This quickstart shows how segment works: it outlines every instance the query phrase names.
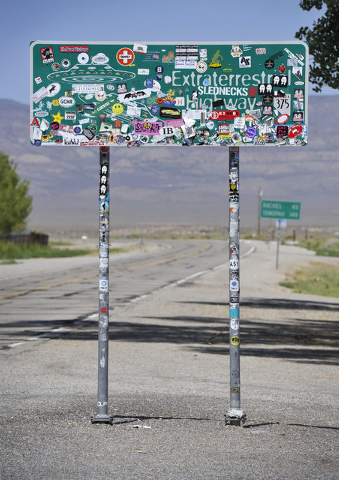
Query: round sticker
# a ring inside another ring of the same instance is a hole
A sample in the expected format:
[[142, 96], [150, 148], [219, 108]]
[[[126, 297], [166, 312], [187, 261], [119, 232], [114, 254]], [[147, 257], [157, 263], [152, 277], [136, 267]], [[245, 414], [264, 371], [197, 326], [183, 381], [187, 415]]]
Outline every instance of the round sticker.
[[103, 91], [98, 91], [100, 92], [96, 92], [95, 95], [96, 100], [101, 101], [105, 100], [106, 98], [106, 93]]
[[74, 133], [76, 134], [80, 134], [81, 132], [81, 128], [79, 126], [75, 126], [77, 127], [74, 127]]
[[132, 64], [134, 60], [134, 55], [133, 51], [129, 48], [125, 47], [127, 48], [122, 48], [118, 51], [116, 56], [117, 60], [120, 65], [127, 66]]
[[206, 86], [210, 85], [210, 79], [209, 78], [205, 78], [203, 81], [204, 86]]
[[112, 89], [113, 91], [115, 87], [113, 86], [115, 85], [110, 85], [110, 84], [106, 86], [107, 89], [112, 91]]
[[269, 59], [265, 61], [265, 68], [268, 69], [273, 69], [275, 65], [274, 61], [270, 59]]
[[288, 137], [292, 139], [293, 138], [295, 138], [302, 133], [303, 129], [304, 128], [300, 125], [298, 124], [291, 127], [288, 133]]
[[166, 84], [172, 83], [170, 82], [172, 81], [171, 76], [165, 76], [164, 80]]
[[57, 122], [52, 122], [51, 124], [51, 128], [54, 130], [58, 130], [59, 128], [59, 123]]
[[256, 96], [258, 92], [256, 88], [254, 87], [253, 87], [249, 89], [249, 95], [250, 97], [254, 97]]
[[238, 393], [238, 388], [236, 387], [232, 387], [231, 389], [231, 393], [235, 394]]
[[80, 53], [77, 58], [77, 59], [80, 64], [84, 64], [88, 63], [89, 59], [89, 57], [87, 53]]
[[61, 67], [59, 63], [53, 63], [52, 65], [52, 69], [55, 71], [59, 71]]
[[231, 344], [236, 346], [237, 345], [241, 344], [240, 343], [240, 338], [238, 336], [234, 336], [232, 337], [231, 338]]
[[155, 72], [159, 74], [161, 74], [163, 72], [164, 68], [160, 65], [159, 65], [155, 67]]
[[58, 99], [53, 99], [52, 104], [54, 106], [58, 106], [59, 104], [59, 103]]
[[42, 144], [41, 140], [36, 139], [34, 142], [34, 145], [37, 146], [41, 146], [41, 142]]
[[157, 100], [157, 104], [162, 104], [163, 102], [162, 98], [158, 98]]
[[287, 114], [283, 114], [278, 117], [277, 116], [276, 123], [280, 125], [281, 125], [287, 122], [289, 118], [289, 115]]
[[106, 314], [106, 310], [107, 311], [105, 307], [102, 307], [100, 310], [100, 312], [104, 314], [105, 312]]
[[253, 127], [248, 127], [246, 131], [245, 132], [247, 137], [249, 138], [253, 138], [257, 135], [257, 131], [256, 127], [251, 126]]
[[122, 104], [118, 103], [117, 103], [113, 105], [112, 108], [113, 113], [117, 114], [118, 115], [122, 113], [124, 108]]
[[214, 127], [214, 122], [210, 121], [208, 122], [206, 123], [208, 124], [206, 124], [209, 130], [213, 129]]
[[49, 93], [47, 95], [48, 97], [52, 97], [59, 93], [60, 89], [61, 89], [61, 85], [58, 83], [51, 83], [47, 88], [47, 89]]
[[67, 59], [63, 59], [61, 63], [62, 67], [66, 69], [66, 68], [70, 68], [71, 64], [71, 62]]
[[196, 69], [199, 73], [203, 73], [207, 70], [207, 66], [206, 62], [202, 61], [199, 61], [196, 65]]
[[159, 113], [159, 107], [157, 106], [152, 106], [151, 108], [151, 112], [154, 116], [155, 115]]

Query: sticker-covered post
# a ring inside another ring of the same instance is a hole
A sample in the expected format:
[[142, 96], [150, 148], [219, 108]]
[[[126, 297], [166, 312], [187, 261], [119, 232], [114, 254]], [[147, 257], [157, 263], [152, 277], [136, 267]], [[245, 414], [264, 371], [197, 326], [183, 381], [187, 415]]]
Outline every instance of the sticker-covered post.
[[109, 198], [109, 176], [110, 172], [109, 163], [109, 147], [100, 147], [100, 175], [99, 198], [99, 213], [100, 217], [99, 224], [99, 306], [98, 329], [98, 388], [97, 415], [92, 415], [91, 418], [92, 423], [107, 423], [112, 424], [113, 420], [113, 416], [108, 414], [108, 363], [109, 333]]
[[239, 147], [230, 147], [229, 152], [229, 183], [230, 187], [229, 198], [229, 207], [230, 211], [229, 218], [229, 318], [230, 322], [229, 326], [230, 344], [230, 408], [225, 415], [225, 421], [226, 425], [236, 425], [240, 426], [246, 419], [246, 414], [240, 407], [240, 334], [239, 330], [240, 316], [239, 302], [240, 288], [239, 237]]

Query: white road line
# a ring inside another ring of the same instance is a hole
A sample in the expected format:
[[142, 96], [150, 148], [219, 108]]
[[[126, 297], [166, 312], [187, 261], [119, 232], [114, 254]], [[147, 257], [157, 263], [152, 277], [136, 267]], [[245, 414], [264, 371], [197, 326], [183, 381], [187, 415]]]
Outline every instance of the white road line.
[[[171, 283], [155, 290], [148, 294], [144, 294], [138, 297], [136, 297], [128, 302], [118, 306], [114, 307], [112, 310], [137, 302], [154, 294], [162, 290], [180, 285], [181, 285], [194, 278], [196, 278], [212, 271], [215, 271], [221, 268], [224, 268], [230, 264], [226, 262], [210, 269], [196, 273], [185, 278]], [[68, 327], [60, 327], [55, 329], [36, 336], [37, 337], [32, 337], [24, 341], [8, 345], [9, 348], [14, 348], [18, 346], [22, 345], [28, 341], [32, 341], [37, 340], [40, 338], [45, 338], [51, 335], [56, 333], [72, 331], [72, 328]], [[82, 319], [74, 321], [72, 325], [79, 325], [91, 320], [98, 319], [98, 313], [94, 313]], [[252, 246], [249, 251], [244, 254], [239, 257], [244, 258], [252, 253], [256, 250], [255, 246]]]

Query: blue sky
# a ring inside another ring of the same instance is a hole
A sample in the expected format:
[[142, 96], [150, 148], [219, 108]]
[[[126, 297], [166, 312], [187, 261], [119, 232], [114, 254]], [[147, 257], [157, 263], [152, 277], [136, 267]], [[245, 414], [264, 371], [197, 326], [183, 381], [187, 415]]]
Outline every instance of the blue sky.
[[[1, 10], [0, 27], [0, 55], [2, 67], [0, 86], [0, 98], [6, 98], [29, 104], [29, 44], [31, 40], [62, 41], [125, 41], [129, 43], [153, 41], [201, 41], [230, 41], [234, 42], [251, 41], [294, 41], [295, 32], [302, 26], [310, 26], [323, 13], [314, 8], [309, 12], [303, 11], [299, 6], [299, 0], [225, 0], [201, 1], [172, 0], [167, 2], [141, 1], [133, 0], [123, 1], [110, 0], [103, 2], [96, 2], [92, 0], [47, 2], [22, 0], [16, 1], [4, 0]], [[339, 94], [339, 91], [325, 87], [321, 95]], [[310, 84], [309, 94], [315, 94], [312, 90]]]

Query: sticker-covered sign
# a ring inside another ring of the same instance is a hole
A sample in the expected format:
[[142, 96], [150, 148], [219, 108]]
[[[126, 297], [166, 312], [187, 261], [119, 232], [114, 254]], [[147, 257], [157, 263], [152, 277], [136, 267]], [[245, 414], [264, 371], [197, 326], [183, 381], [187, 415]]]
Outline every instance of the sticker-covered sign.
[[[295, 41], [290, 42], [206, 43], [164, 43], [112, 42], [100, 43], [78, 42], [34, 41], [30, 46], [31, 81], [30, 100], [30, 115], [31, 143], [37, 146], [162, 146], [275, 146], [302, 146], [307, 144], [308, 100], [308, 47], [305, 42]], [[41, 127], [35, 119], [42, 117], [47, 120]]]

